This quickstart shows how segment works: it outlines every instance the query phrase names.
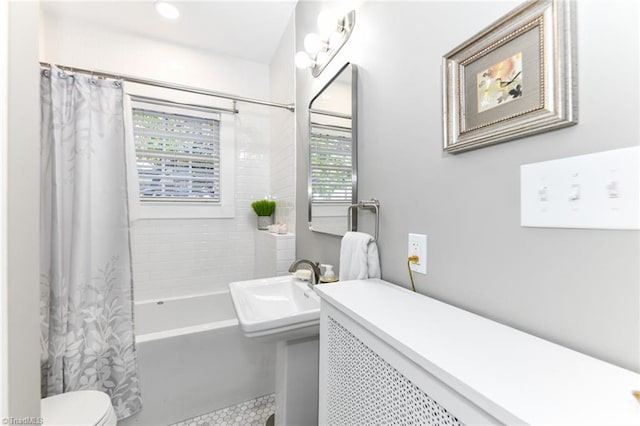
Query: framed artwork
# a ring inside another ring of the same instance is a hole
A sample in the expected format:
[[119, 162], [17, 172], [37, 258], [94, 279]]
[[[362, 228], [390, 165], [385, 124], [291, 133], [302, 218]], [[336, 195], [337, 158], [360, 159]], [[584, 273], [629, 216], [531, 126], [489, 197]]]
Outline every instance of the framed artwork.
[[449, 152], [456, 153], [576, 124], [578, 119], [575, 35], [575, 5], [572, 1], [556, 0], [536, 0], [527, 2], [445, 55], [443, 59], [443, 93], [444, 149]]

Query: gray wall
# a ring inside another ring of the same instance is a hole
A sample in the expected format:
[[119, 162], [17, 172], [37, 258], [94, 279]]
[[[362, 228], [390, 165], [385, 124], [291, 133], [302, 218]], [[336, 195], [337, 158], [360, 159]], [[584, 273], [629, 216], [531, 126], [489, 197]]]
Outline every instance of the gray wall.
[[[519, 2], [365, 2], [358, 8], [355, 31], [346, 46], [317, 80], [306, 69], [297, 71], [297, 256], [338, 265], [340, 238], [314, 233], [307, 230], [307, 107], [310, 99], [347, 60], [359, 66], [359, 159], [359, 199], [379, 198], [381, 205], [379, 246], [383, 279], [409, 288], [409, 279], [406, 268], [408, 232], [428, 234], [428, 275], [415, 275], [418, 292], [630, 369], [640, 371], [639, 348], [639, 270], [640, 242], [638, 232], [593, 230], [521, 228], [520, 223], [519, 165], [630, 146], [638, 143], [638, 5], [631, 1], [580, 1], [577, 10], [580, 125], [452, 156], [442, 152], [441, 56], [516, 6]], [[313, 2], [299, 2], [296, 12], [296, 46], [301, 46], [305, 34], [315, 31], [315, 20], [322, 4]]]

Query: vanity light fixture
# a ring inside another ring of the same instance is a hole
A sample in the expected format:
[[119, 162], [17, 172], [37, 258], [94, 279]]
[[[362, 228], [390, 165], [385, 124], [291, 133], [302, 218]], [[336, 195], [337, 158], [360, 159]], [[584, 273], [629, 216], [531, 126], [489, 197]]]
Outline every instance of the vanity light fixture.
[[351, 34], [355, 24], [355, 11], [351, 10], [341, 17], [338, 17], [330, 12], [325, 10], [320, 13], [317, 20], [318, 28], [318, 33], [311, 33], [306, 36], [304, 40], [304, 45], [305, 51], [298, 51], [295, 57], [295, 63], [297, 67], [303, 69], [310, 68], [313, 76], [317, 78], [331, 60], [345, 43]]
[[167, 19], [176, 20], [180, 15], [178, 8], [174, 4], [164, 1], [154, 1], [154, 7], [159, 15]]
[[339, 31], [342, 29], [339, 27], [343, 26], [343, 22], [340, 22], [334, 14], [327, 10], [323, 10], [318, 16], [317, 20], [317, 24], [320, 32], [325, 35], [329, 35], [335, 31]]
[[317, 55], [320, 51], [324, 51], [328, 50], [328, 43], [320, 38], [318, 34], [314, 33], [310, 33], [305, 37], [304, 42], [304, 46], [306, 51], [311, 55]]
[[316, 66], [315, 60], [310, 57], [306, 52], [300, 51], [295, 56], [295, 63], [297, 67], [301, 69], [308, 68], [312, 68]]

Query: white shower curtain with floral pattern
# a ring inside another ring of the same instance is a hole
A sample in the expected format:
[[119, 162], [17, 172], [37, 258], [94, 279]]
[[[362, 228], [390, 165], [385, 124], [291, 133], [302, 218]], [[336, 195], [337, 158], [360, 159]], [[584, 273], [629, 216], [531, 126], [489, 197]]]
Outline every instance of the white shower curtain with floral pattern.
[[41, 84], [42, 131], [41, 138], [41, 248], [42, 390], [43, 397], [76, 390], [93, 389], [109, 393], [119, 419], [130, 416], [141, 409], [141, 402], [134, 342], [132, 310], [132, 284], [125, 159], [125, 140], [123, 120], [123, 92], [121, 82], [78, 73], [70, 74], [54, 67], [42, 71]]

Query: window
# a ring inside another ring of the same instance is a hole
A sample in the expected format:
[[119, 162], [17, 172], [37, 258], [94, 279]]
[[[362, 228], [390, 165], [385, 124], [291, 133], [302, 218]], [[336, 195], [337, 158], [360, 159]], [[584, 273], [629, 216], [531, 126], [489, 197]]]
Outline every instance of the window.
[[[127, 115], [125, 122], [127, 130], [127, 157], [129, 202], [131, 220], [142, 219], [199, 218], [234, 218], [234, 152], [235, 136], [234, 125], [235, 119], [232, 113], [218, 112], [215, 106], [207, 107], [201, 98], [190, 98], [185, 94], [174, 101], [158, 99], [165, 93], [148, 91], [139, 94], [128, 91], [125, 100]], [[169, 95], [165, 99], [174, 99]]]
[[312, 187], [312, 201], [341, 202], [351, 203], [352, 197], [352, 147], [351, 132], [339, 130], [318, 124], [312, 123], [311, 134], [311, 155], [310, 160]]
[[135, 146], [139, 188], [140, 201], [176, 200], [183, 201], [220, 202], [220, 117], [202, 117], [191, 115], [168, 113], [153, 109], [134, 106], [132, 110], [133, 132]]

